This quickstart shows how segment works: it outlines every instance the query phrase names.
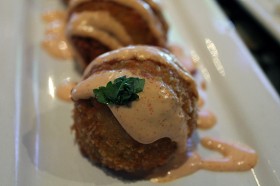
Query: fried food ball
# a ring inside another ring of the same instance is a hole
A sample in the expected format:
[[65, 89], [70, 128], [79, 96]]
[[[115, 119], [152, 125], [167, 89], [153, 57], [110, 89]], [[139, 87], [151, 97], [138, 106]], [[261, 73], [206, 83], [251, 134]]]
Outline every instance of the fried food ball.
[[[143, 144], [135, 140], [125, 131], [108, 106], [100, 103], [94, 97], [89, 95], [89, 97], [77, 98], [73, 99], [75, 104], [73, 117], [74, 121], [73, 129], [75, 132], [77, 142], [84, 155], [94, 162], [105, 166], [117, 171], [124, 171], [132, 173], [149, 172], [168, 163], [175, 153], [178, 148], [177, 144], [169, 138], [161, 138], [154, 142], [149, 144]], [[187, 125], [186, 137], [190, 137], [196, 128], [197, 114], [197, 103], [198, 95], [194, 81], [184, 71], [184, 70], [171, 60], [170, 62], [163, 62], [161, 57], [169, 52], [161, 50], [154, 47], [135, 46], [125, 48], [107, 53], [99, 57], [90, 64], [84, 73], [83, 79], [86, 80], [94, 74], [109, 71], [117, 71], [124, 70], [148, 79], [152, 78], [157, 81], [164, 82], [175, 93], [181, 103], [177, 106], [181, 108], [185, 119], [183, 124]], [[151, 59], [135, 58], [133, 55], [139, 55], [143, 57], [145, 52], [150, 52], [154, 55], [158, 55], [161, 61], [157, 61], [158, 58]], [[118, 58], [130, 52], [134, 54], [124, 59]], [[171, 55], [163, 59], [174, 59]], [[86, 89], [92, 89], [85, 85]], [[109, 57], [117, 55], [117, 57]], [[181, 139], [186, 141], [186, 138]], [[76, 94], [72, 93], [72, 96]]]
[[[132, 45], [140, 45], [142, 44], [154, 46], [166, 47], [167, 34], [168, 30], [168, 26], [159, 9], [154, 9], [153, 14], [158, 20], [161, 27], [161, 31], [163, 34], [160, 39], [153, 33], [147, 20], [136, 10], [130, 7], [117, 3], [113, 1], [103, 0], [92, 0], [79, 3], [69, 9], [69, 15], [68, 24], [71, 24], [71, 17], [77, 14], [85, 12], [108, 12], [116, 21], [122, 25], [129, 36], [132, 40], [131, 43], [122, 43], [123, 46]], [[75, 52], [74, 52], [76, 58], [82, 70], [94, 59], [101, 54], [112, 50], [117, 48], [111, 48], [104, 43], [100, 42], [97, 38], [76, 34], [69, 35], [69, 40], [71, 45]], [[150, 10], [153, 10], [152, 5]], [[149, 3], [145, 4], [149, 6]]]
[[87, 100], [81, 100], [75, 103], [74, 116], [74, 123], [73, 127], [76, 136], [76, 140], [79, 145], [81, 152], [93, 162], [105, 165], [110, 168], [116, 170], [123, 170], [129, 172], [147, 172], [166, 163], [174, 152], [176, 148], [176, 144], [167, 138], [161, 139], [151, 144], [141, 144], [130, 137], [115, 118], [108, 107], [99, 103], [94, 98]]

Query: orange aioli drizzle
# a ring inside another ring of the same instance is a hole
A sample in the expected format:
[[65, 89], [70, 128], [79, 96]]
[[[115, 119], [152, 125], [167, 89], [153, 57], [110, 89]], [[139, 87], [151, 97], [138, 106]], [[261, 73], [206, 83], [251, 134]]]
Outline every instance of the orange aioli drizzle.
[[245, 171], [249, 170], [256, 165], [257, 161], [257, 155], [255, 151], [251, 149], [242, 147], [232, 144], [227, 143], [214, 139], [205, 137], [201, 139], [201, 145], [210, 150], [216, 151], [222, 154], [224, 158], [210, 159], [204, 159], [197, 154], [199, 153], [194, 152], [190, 154], [187, 160], [184, 164], [177, 168], [173, 170], [167, 172], [166, 176], [151, 179], [152, 182], [167, 182], [189, 175], [194, 173], [201, 169], [205, 170], [216, 171], [214, 172], [223, 171]]
[[72, 53], [69, 47], [68, 41], [67, 41], [65, 33], [66, 17], [66, 12], [62, 11], [49, 11], [45, 13], [42, 16], [43, 21], [46, 23], [46, 28], [44, 36], [44, 38], [41, 44], [44, 49], [48, 52], [48, 54], [58, 59], [64, 59], [64, 60], [73, 58], [72, 57]]
[[212, 112], [209, 110], [203, 110], [199, 111], [198, 115], [198, 119], [197, 124], [198, 128], [204, 130], [212, 128], [216, 123], [217, 121], [217, 119], [213, 112]]
[[203, 98], [199, 95], [198, 102], [198, 108], [202, 108], [205, 104], [205, 102]]
[[73, 101], [71, 99], [71, 93], [72, 89], [78, 84], [76, 82], [68, 81], [70, 80], [66, 79], [57, 87], [56, 91], [56, 95], [58, 99], [68, 102], [69, 102]]
[[183, 68], [191, 73], [192, 73], [196, 70], [196, 66], [195, 65], [189, 56], [186, 55], [183, 48], [181, 46], [173, 44], [169, 46], [169, 50], [177, 57], [180, 62], [180, 63], [183, 67]]
[[207, 85], [205, 80], [204, 79], [201, 83], [201, 88], [202, 90], [206, 90], [207, 89]]

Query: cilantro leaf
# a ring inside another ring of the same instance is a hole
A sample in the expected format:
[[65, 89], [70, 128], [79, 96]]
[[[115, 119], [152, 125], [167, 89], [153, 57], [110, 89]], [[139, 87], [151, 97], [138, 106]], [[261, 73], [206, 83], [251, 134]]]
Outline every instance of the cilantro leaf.
[[127, 78], [125, 75], [114, 80], [113, 82], [111, 81], [107, 83], [106, 87], [102, 86], [98, 88], [93, 90], [94, 95], [98, 102], [105, 104], [114, 105], [112, 104], [119, 105], [126, 105], [133, 101], [134, 101], [140, 98], [137, 94], [143, 91], [145, 83], [145, 79], [142, 79], [133, 77]]

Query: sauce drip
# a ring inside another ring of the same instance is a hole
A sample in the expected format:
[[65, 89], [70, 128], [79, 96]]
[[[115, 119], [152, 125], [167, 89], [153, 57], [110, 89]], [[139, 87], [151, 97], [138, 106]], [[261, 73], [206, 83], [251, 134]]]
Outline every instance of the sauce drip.
[[152, 79], [146, 79], [144, 91], [139, 94], [139, 100], [131, 103], [131, 106], [109, 106], [109, 107], [116, 118], [126, 131], [137, 141], [143, 144], [149, 144], [158, 140], [166, 137], [177, 143], [178, 150], [177, 154], [186, 152], [186, 147], [185, 142], [187, 138], [188, 129], [186, 124], [187, 122], [186, 117], [179, 99], [173, 91], [165, 84], [156, 80]]
[[[141, 94], [139, 101], [132, 102], [131, 106], [133, 109], [126, 107], [119, 108], [115, 106], [109, 106], [112, 112], [123, 127], [131, 137], [143, 144], [151, 143], [156, 139], [167, 137], [178, 144], [178, 148], [168, 164], [161, 170], [155, 171], [154, 177], [150, 180], [153, 182], [167, 182], [193, 173], [201, 169], [215, 171], [245, 171], [254, 167], [257, 161], [257, 156], [254, 150], [240, 147], [210, 138], [203, 138], [200, 143], [205, 147], [211, 150], [216, 151], [222, 154], [224, 158], [212, 159], [205, 159], [195, 153], [186, 150], [185, 142], [187, 138], [187, 130], [179, 126], [186, 126], [184, 122], [185, 118], [177, 118], [167, 117], [179, 125], [172, 129], [165, 123], [162, 127], [160, 120], [165, 119], [160, 112], [169, 114], [166, 108], [172, 108], [173, 114], [179, 116], [183, 116], [177, 108], [179, 103], [176, 101], [176, 97], [168, 87], [164, 87], [166, 92], [163, 95], [168, 95], [166, 99], [171, 99], [170, 102], [164, 105], [164, 99], [153, 101], [153, 107], [149, 106], [149, 102], [145, 103], [145, 97], [154, 99], [153, 95], [160, 92], [160, 87], [152, 81], [148, 85], [151, 91], [145, 91], [146, 86]], [[192, 80], [189, 75], [184, 73], [177, 65], [176, 67], [177, 62], [173, 57], [160, 50], [150, 47], [145, 47], [139, 46], [137, 47], [129, 47], [120, 49], [101, 56], [94, 60], [87, 68], [83, 77], [90, 76], [75, 87], [72, 92], [72, 96], [74, 100], [82, 99], [86, 99], [92, 96], [92, 89], [100, 86], [104, 86], [107, 82], [123, 75], [133, 76], [132, 72], [128, 70], [110, 71], [102, 71], [91, 75], [89, 73], [94, 66], [115, 60], [120, 60], [135, 59], [139, 61], [152, 60], [165, 65], [169, 64], [176, 68], [179, 75], [187, 81], [191, 82], [190, 88], [196, 93], [196, 89]], [[216, 119], [213, 113], [209, 111], [201, 111], [198, 123], [200, 128], [208, 129], [216, 123]], [[159, 112], [158, 117], [154, 119], [147, 125], [142, 121], [149, 118], [150, 107], [152, 111]], [[161, 175], [162, 172], [167, 173], [164, 177], [159, 177], [155, 175]], [[139, 128], [144, 123], [144, 130]], [[186, 157], [185, 152], [191, 152]], [[172, 102], [172, 96], [174, 97], [175, 102]], [[134, 105], [139, 103], [143, 101], [140, 105]], [[155, 126], [150, 126], [151, 122]], [[135, 123], [130, 123], [135, 120]]]
[[207, 89], [207, 85], [205, 80], [201, 81], [201, 88], [202, 90], [206, 90]]
[[212, 128], [215, 124], [216, 124], [217, 120], [216, 116], [209, 110], [201, 110], [203, 111], [199, 111], [198, 115], [198, 119], [197, 124], [199, 129], [203, 129], [204, 130]]
[[43, 21], [46, 23], [46, 29], [44, 38], [42, 42], [42, 47], [52, 56], [59, 59], [70, 59], [72, 58], [72, 54], [70, 49], [64, 32], [65, 32], [66, 13], [62, 11], [51, 11], [44, 13], [42, 16]]
[[61, 100], [69, 102], [73, 101], [71, 99], [71, 93], [72, 89], [78, 84], [75, 82], [70, 81], [67, 79], [65, 80], [57, 87], [56, 92], [56, 96]]
[[127, 33], [123, 26], [116, 20], [106, 11], [99, 11], [91, 12], [85, 11], [80, 13], [76, 13], [72, 15], [67, 28], [67, 32], [70, 37], [73, 35], [77, 35], [86, 37], [90, 37], [100, 41], [102, 43], [111, 49], [116, 49], [121, 47], [125, 45], [129, 45], [132, 41], [130, 37]]
[[177, 71], [179, 76], [186, 81], [189, 82], [190, 87], [189, 87], [196, 95], [196, 86], [190, 74], [183, 70], [179, 67], [179, 63], [175, 57], [158, 48], [146, 46], [140, 46], [131, 46], [119, 49], [102, 55], [97, 58], [88, 65], [84, 72], [84, 77], [88, 75], [93, 67], [102, 63], [105, 63], [109, 61], [113, 61], [115, 60], [119, 61], [133, 59], [137, 60], [140, 62], [147, 60], [157, 61], [159, 63], [167, 66], [172, 67]]
[[196, 67], [194, 63], [192, 62], [191, 57], [186, 55], [182, 47], [178, 45], [177, 45], [174, 44], [169, 46], [169, 49], [172, 53], [173, 54], [177, 57], [180, 63], [184, 68], [186, 70], [192, 74], [192, 73], [196, 71]]
[[[117, 3], [131, 8], [138, 12], [146, 21], [147, 22], [149, 27], [154, 34], [157, 39], [158, 39], [160, 44], [163, 45], [165, 44], [164, 34], [162, 30], [162, 26], [160, 21], [157, 17], [153, 12], [149, 5], [144, 1], [142, 0], [111, 0]], [[70, 4], [70, 10], [81, 3], [87, 2], [91, 0], [72, 0]]]
[[[145, 78], [146, 81], [144, 91], [139, 94], [140, 99], [131, 103], [129, 106], [109, 106], [109, 107], [116, 118], [129, 135], [138, 142], [145, 144], [151, 143], [159, 139], [167, 137], [177, 143], [177, 150], [174, 155], [175, 159], [182, 155], [184, 156], [186, 149], [185, 141], [187, 140], [188, 128], [188, 113], [185, 113], [182, 108], [182, 104], [174, 91], [168, 85], [156, 78], [146, 78]], [[176, 59], [164, 51], [154, 47], [140, 46], [129, 46], [131, 47], [122, 48], [102, 55], [95, 59], [86, 69], [84, 73], [84, 77], [88, 77], [77, 85], [72, 92], [72, 100], [87, 99], [93, 96], [92, 89], [104, 86], [109, 82], [121, 76], [126, 75], [129, 77], [134, 76], [142, 78], [139, 74], [132, 74], [132, 71], [127, 69], [117, 70], [106, 70], [91, 74], [91, 69], [96, 65], [103, 64], [112, 61], [120, 61], [134, 59], [140, 62], [148, 60], [156, 61], [156, 62], [173, 68], [184, 81], [188, 82], [189, 89], [195, 97], [197, 97], [197, 93], [194, 81], [188, 73], [180, 68]], [[189, 111], [193, 109], [191, 103], [188, 108], [184, 108]], [[177, 161], [172, 164], [178, 164]]]
[[[199, 93], [198, 106], [200, 109], [203, 108], [207, 99], [207, 95], [205, 91], [200, 88], [202, 87], [197, 86], [198, 92]], [[199, 79], [195, 77], [195, 81], [197, 85], [199, 85], [200, 79]]]
[[[162, 82], [151, 78], [144, 80], [146, 80], [143, 92], [139, 93], [139, 100], [133, 102], [128, 106], [121, 106], [109, 105], [109, 107], [116, 118], [127, 133], [135, 140], [143, 144], [149, 144], [159, 139], [166, 137], [177, 143], [177, 154], [184, 153], [186, 149], [185, 141], [187, 140], [188, 129], [186, 124], [187, 122], [186, 117], [182, 109], [182, 106], [178, 98], [171, 88]], [[86, 99], [93, 96], [92, 90], [101, 86], [105, 86], [108, 82], [125, 75], [128, 77], [136, 77], [129, 70], [115, 70], [113, 71], [104, 71], [93, 74], [87, 79], [81, 82], [73, 89], [72, 94], [73, 100]], [[144, 77], [138, 76], [137, 77], [143, 78]]]
[[165, 42], [164, 39], [164, 35], [162, 26], [160, 21], [157, 17], [153, 12], [150, 6], [145, 1], [141, 0], [111, 0], [115, 2], [131, 8], [135, 10], [145, 19], [149, 26], [151, 30], [154, 34], [155, 36], [158, 40], [160, 44], [160, 45], [164, 46]]
[[210, 150], [216, 151], [222, 154], [224, 158], [216, 159], [204, 159], [195, 152], [190, 154], [187, 160], [183, 165], [176, 169], [169, 171], [165, 176], [151, 179], [152, 182], [166, 182], [170, 181], [192, 174], [197, 171], [202, 169], [206, 170], [215, 171], [245, 171], [249, 170], [256, 165], [257, 161], [257, 156], [255, 151], [251, 149], [247, 148], [240, 147], [235, 145], [226, 143], [221, 141], [209, 138], [202, 138], [201, 143], [204, 147]]
[[204, 99], [200, 96], [199, 95], [198, 103], [198, 107], [201, 108], [203, 107], [205, 103]]

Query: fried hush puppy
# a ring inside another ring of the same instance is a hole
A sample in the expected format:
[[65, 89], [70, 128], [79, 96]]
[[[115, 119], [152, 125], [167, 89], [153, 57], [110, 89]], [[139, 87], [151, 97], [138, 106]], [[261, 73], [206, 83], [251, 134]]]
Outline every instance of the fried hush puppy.
[[98, 0], [72, 0], [69, 4], [67, 27], [67, 36], [74, 53], [74, 55], [82, 71], [84, 70], [89, 63], [99, 55], [109, 51], [130, 45], [138, 45], [142, 44], [155, 46], [166, 47], [167, 34], [168, 30], [168, 26], [164, 18], [158, 5], [154, 1], [148, 0]]
[[[83, 79], [71, 92], [74, 103], [73, 117], [74, 121], [73, 129], [75, 133], [76, 142], [79, 146], [82, 153], [91, 161], [117, 171], [124, 171], [133, 174], [144, 172], [150, 172], [169, 163], [173, 159], [180, 154], [186, 154], [186, 142], [196, 128], [197, 112], [197, 100], [198, 96], [195, 84], [190, 75], [179, 66], [175, 57], [163, 49], [145, 46], [132, 46], [108, 52], [95, 59], [87, 68], [84, 73]], [[143, 91], [139, 93], [138, 99], [126, 105], [101, 104], [93, 93], [93, 90], [101, 86], [106, 86], [107, 82], [112, 82], [121, 77], [129, 77], [140, 78], [145, 81]]]

